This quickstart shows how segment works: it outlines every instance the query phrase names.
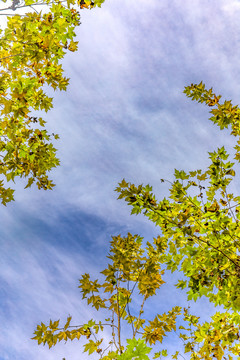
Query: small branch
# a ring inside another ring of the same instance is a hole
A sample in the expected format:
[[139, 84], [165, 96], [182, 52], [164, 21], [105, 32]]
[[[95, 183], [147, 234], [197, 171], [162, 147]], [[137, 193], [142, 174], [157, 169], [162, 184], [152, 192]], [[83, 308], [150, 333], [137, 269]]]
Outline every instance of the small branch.
[[114, 329], [114, 327], [118, 328], [116, 327], [118, 326], [114, 325], [114, 311], [112, 311], [112, 322], [111, 320], [112, 326], [112, 332], [113, 342], [117, 350], [118, 348], [118, 347], [116, 343], [116, 339]]
[[[133, 334], [134, 334], [134, 327], [132, 319], [132, 316], [130, 310], [129, 301], [129, 297], [127, 297], [127, 306], [126, 304], [128, 314], [130, 317], [131, 321], [131, 325]], [[129, 280], [127, 283], [127, 287], [128, 291], [130, 291], [129, 288]]]
[[[11, 13], [1, 13], [0, 16], [2, 15], [7, 16], [14, 16], [17, 14]], [[16, 15], [24, 17], [26, 15], [22, 14], [18, 14]]]
[[137, 329], [136, 334], [138, 334], [142, 336], [144, 333], [145, 332], [142, 332], [138, 330]]
[[117, 310], [118, 324], [117, 329], [118, 327], [118, 341], [120, 354], [122, 353], [121, 344], [121, 317], [120, 313], [119, 298], [119, 293], [118, 286], [119, 281], [118, 279], [117, 288]]
[[20, 54], [11, 55], [4, 57], [0, 58], [0, 62], [5, 59], [17, 56], [21, 56], [26, 54], [23, 53], [18, 53]]
[[143, 311], [143, 307], [145, 302], [147, 298], [147, 291], [144, 296], [142, 304], [140, 309], [139, 314], [136, 325], [135, 330], [133, 336], [134, 339], [136, 335], [136, 334], [139, 321], [140, 321], [141, 315]]
[[39, 12], [35, 9], [34, 9], [32, 5], [28, 6], [39, 15]]
[[[145, 266], [145, 264], [140, 265], [142, 266], [142, 267], [139, 273], [137, 280], [136, 280], [132, 289], [129, 296], [128, 295], [128, 300], [130, 299], [131, 295], [132, 295], [135, 288], [137, 284], [140, 277], [141, 273], [143, 270]], [[121, 315], [122, 317], [123, 311], [124, 313], [126, 307], [128, 303], [128, 301], [124, 307], [123, 307]]]
[[102, 352], [100, 356], [100, 358], [102, 358], [104, 353], [110, 348], [112, 344], [111, 344], [107, 346]]
[[[17, 9], [28, 8], [30, 7], [31, 8], [38, 13], [34, 7], [32, 6], [47, 6], [51, 5], [55, 3], [56, 2], [52, 1], [47, 4], [46, 2], [41, 2], [30, 5], [26, 5], [14, 6], [14, 8], [13, 9], [13, 5], [2, 9], [0, 9], [0, 12], [8, 10], [16, 11]], [[13, 13], [9, 14], [1, 13], [0, 16], [2, 15], [9, 16], [14, 16], [17, 14]], [[63, 4], [67, 2], [68, 1], [64, 0], [63, 1], [59, 1], [57, 2]], [[21, 16], [25, 16], [25, 14], [22, 15], [18, 14], [16, 15]]]
[[[105, 323], [107, 324], [99, 323], [101, 324], [96, 324], [94, 325], [101, 326], [108, 326], [117, 328], [117, 326], [113, 324]], [[83, 325], [71, 325], [67, 327], [69, 328], [78, 328], [83, 326], [86, 324], [81, 324]], [[60, 328], [57, 330], [62, 331], [60, 330], [65, 330], [64, 326], [63, 328]]]

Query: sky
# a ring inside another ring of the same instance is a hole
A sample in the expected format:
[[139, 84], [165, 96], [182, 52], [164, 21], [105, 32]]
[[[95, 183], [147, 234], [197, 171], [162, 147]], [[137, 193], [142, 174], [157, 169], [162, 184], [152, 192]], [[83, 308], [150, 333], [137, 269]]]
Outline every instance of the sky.
[[[143, 216], [130, 216], [130, 209], [124, 201], [118, 200], [114, 189], [123, 178], [136, 184], [151, 184], [159, 200], [168, 194], [168, 186], [160, 182], [161, 177], [172, 180], [174, 169], [194, 170], [208, 166], [208, 153], [223, 145], [230, 149], [234, 141], [227, 132], [222, 132], [208, 120], [208, 108], [193, 102], [183, 94], [184, 87], [201, 81], [235, 104], [239, 104], [240, 82], [240, 2], [236, 0], [147, 0], [106, 0], [101, 9], [81, 10], [81, 25], [77, 30], [78, 52], [68, 54], [63, 62], [65, 73], [71, 79], [67, 92], [54, 92], [54, 107], [45, 117], [50, 132], [58, 133], [61, 137], [56, 144], [62, 165], [51, 172], [56, 186], [53, 191], [44, 192], [33, 188], [24, 190], [25, 181], [16, 181], [15, 201], [0, 209], [0, 247], [1, 251], [0, 268], [0, 360], [62, 360], [90, 359], [82, 350], [82, 342], [61, 343], [49, 350], [30, 339], [37, 325], [42, 322], [61, 319], [63, 324], [69, 314], [73, 316], [72, 324], [82, 324], [97, 315], [83, 301], [77, 285], [82, 273], [89, 272], [95, 279], [106, 265], [111, 235], [139, 234], [149, 241], [159, 233], [158, 229]], [[152, 307], [161, 313], [176, 305], [187, 306], [186, 295], [173, 287], [174, 279], [171, 274], [166, 274], [166, 281], [147, 310], [151, 316]], [[212, 307], [204, 299], [191, 306], [205, 319], [211, 314]], [[177, 339], [172, 338], [166, 343], [175, 352], [180, 345]]]

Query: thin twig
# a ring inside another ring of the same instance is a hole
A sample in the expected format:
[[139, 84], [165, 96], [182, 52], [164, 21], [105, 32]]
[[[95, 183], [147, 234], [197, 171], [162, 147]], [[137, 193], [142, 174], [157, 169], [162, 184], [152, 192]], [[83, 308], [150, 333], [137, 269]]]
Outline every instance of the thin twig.
[[140, 312], [139, 310], [139, 315], [137, 320], [135, 330], [133, 336], [133, 338], [135, 338], [137, 330], [138, 324], [140, 321], [141, 315], [143, 311], [143, 307], [145, 302], [147, 298], [147, 291], [144, 296], [143, 301], [141, 305]]
[[[131, 313], [130, 313], [129, 298], [127, 298], [127, 310], [128, 314], [130, 317], [131, 321], [131, 325], [133, 334], [134, 334], [134, 326]], [[129, 282], [128, 280], [127, 285], [128, 291], [130, 291], [129, 288]]]
[[114, 310], [112, 310], [112, 322], [111, 320], [112, 326], [112, 332], [113, 342], [117, 350], [118, 349], [117, 342], [116, 344], [116, 339], [114, 329], [114, 327], [118, 328], [116, 327], [118, 326], [114, 325]]
[[[106, 323], [102, 324], [104, 323], [98, 323], [100, 324], [95, 324], [93, 325], [100, 326], [108, 326], [117, 328], [117, 326], [113, 324]], [[80, 325], [82, 324], [78, 325], [71, 325], [67, 327], [70, 328], [76, 328], [83, 327], [85, 324]], [[64, 326], [63, 328], [58, 328], [59, 331], [64, 330], [65, 330]]]
[[[128, 299], [127, 301], [129, 300], [137, 284], [140, 277], [141, 273], [143, 270], [145, 266], [145, 264], [140, 265], [142, 266], [142, 267], [137, 278], [137, 280], [136, 280], [132, 289], [129, 296], [128, 295]], [[123, 307], [121, 315], [122, 317], [123, 312], [124, 312], [128, 302], [127, 302], [125, 306]]]
[[117, 286], [117, 312], [118, 324], [117, 329], [118, 327], [118, 341], [120, 354], [122, 353], [121, 344], [121, 318], [120, 313], [119, 296], [119, 289], [118, 291], [119, 285], [119, 281], [118, 279]]
[[[9, 16], [16, 16], [16, 14], [12, 13], [1, 13], [0, 15]], [[23, 17], [26, 15], [24, 14], [17, 14], [17, 16], [21, 16]]]
[[5, 59], [17, 56], [22, 56], [26, 54], [23, 53], [18, 53], [20, 54], [11, 55], [4, 57], [0, 58], [0, 62]]

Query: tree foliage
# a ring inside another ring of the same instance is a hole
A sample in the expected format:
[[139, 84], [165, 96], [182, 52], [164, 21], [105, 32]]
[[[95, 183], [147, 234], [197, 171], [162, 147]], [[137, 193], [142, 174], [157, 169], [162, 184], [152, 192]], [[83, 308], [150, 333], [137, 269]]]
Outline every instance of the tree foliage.
[[[83, 274], [79, 286], [82, 294], [82, 298], [87, 300], [87, 304], [90, 305], [98, 311], [102, 309], [109, 314], [109, 317], [97, 322], [92, 319], [86, 324], [74, 328], [73, 330], [69, 331], [71, 317], [68, 317], [66, 324], [63, 328], [59, 328], [59, 321], [54, 322], [50, 321], [49, 325], [42, 324], [38, 326], [34, 337], [39, 343], [48, 344], [49, 348], [56, 344], [58, 341], [79, 338], [83, 335], [86, 339], [86, 343], [83, 350], [89, 354], [97, 352], [102, 359], [119, 359], [123, 360], [132, 359], [133, 355], [148, 359], [147, 354], [149, 350], [145, 343], [153, 344], [157, 341], [162, 342], [164, 336], [169, 332], [176, 329], [176, 319], [180, 312], [180, 307], [175, 307], [166, 314], [157, 314], [153, 320], [148, 320], [143, 316], [144, 312], [144, 305], [147, 300], [156, 294], [156, 290], [164, 283], [162, 276], [164, 272], [161, 268], [160, 258], [160, 254], [157, 250], [158, 239], [154, 239], [152, 244], [148, 243], [146, 247], [143, 247], [141, 236], [128, 234], [126, 237], [116, 236], [112, 238], [109, 259], [110, 261], [107, 268], [101, 272], [104, 278], [102, 284], [97, 280], [91, 280], [90, 274]], [[125, 349], [121, 337], [121, 330], [125, 327], [124, 323], [130, 325], [133, 338], [128, 340], [128, 344]], [[107, 327], [111, 329], [112, 338], [108, 344], [103, 343], [103, 337], [97, 338], [98, 333], [103, 331]], [[131, 310], [131, 304], [134, 299], [135, 292], [139, 300], [139, 305], [134, 303]], [[135, 339], [140, 334], [142, 339]], [[103, 354], [108, 351], [106, 355]]]
[[[233, 194], [233, 180], [236, 174], [234, 169], [240, 158], [239, 125], [240, 109], [229, 101], [220, 104], [220, 96], [215, 95], [212, 89], [206, 91], [204, 83], [187, 86], [184, 91], [187, 96], [211, 107], [211, 120], [222, 129], [231, 127], [231, 134], [237, 138], [233, 159], [229, 160], [230, 156], [223, 147], [209, 153], [210, 164], [206, 170], [198, 169], [194, 171], [175, 170], [173, 182], [161, 178], [161, 182], [169, 182], [169, 196], [159, 201], [153, 193], [151, 186], [135, 185], [122, 180], [116, 190], [119, 194], [119, 199], [124, 199], [132, 208], [132, 214], [142, 213], [160, 228], [160, 235], [144, 245], [143, 240], [139, 235], [116, 236], [112, 237], [108, 267], [100, 273], [104, 276], [103, 282], [91, 279], [89, 274], [82, 275], [79, 286], [84, 299], [103, 316], [108, 313], [110, 317], [100, 320], [91, 320], [87, 323], [70, 329], [71, 316], [63, 327], [59, 328], [59, 321], [50, 321], [49, 325], [42, 324], [38, 326], [33, 339], [50, 347], [55, 345], [58, 341], [84, 337], [86, 341], [84, 349], [88, 354], [97, 353], [101, 359], [149, 359], [148, 355], [153, 345], [155, 349], [152, 359], [168, 357], [168, 349], [162, 348], [163, 337], [176, 335], [183, 341], [184, 355], [179, 349], [171, 355], [171, 359], [206, 359], [229, 360], [240, 359], [240, 245], [240, 197]], [[163, 277], [166, 269], [181, 275], [181, 279], [177, 280], [176, 287], [180, 289], [187, 288], [188, 300], [196, 300], [202, 296], [207, 297], [211, 303], [222, 306], [223, 311], [215, 313], [209, 321], [202, 322], [199, 316], [191, 314], [189, 307], [183, 308], [177, 306], [162, 314], [156, 313], [151, 320], [144, 316], [145, 303], [153, 296], [157, 296], [157, 292], [164, 283]], [[106, 328], [111, 328], [112, 338], [107, 345], [100, 334]], [[132, 333], [127, 339], [122, 339], [122, 334], [128, 324]]]
[[[25, 0], [27, 1], [13, 0], [9, 7], [7, 2], [0, 11], [0, 15], [4, 16], [6, 11], [10, 12], [7, 17], [7, 23], [4, 29], [0, 29], [0, 173], [4, 177], [0, 182], [0, 195], [1, 201], [4, 205], [13, 199], [13, 189], [7, 188], [5, 182], [14, 181], [18, 177], [27, 179], [26, 188], [31, 186], [34, 181], [39, 189], [51, 189], [54, 185], [48, 176], [48, 172], [53, 168], [59, 165], [59, 160], [56, 156], [56, 150], [53, 144], [54, 140], [58, 139], [58, 135], [47, 131], [44, 119], [38, 115], [39, 111], [49, 112], [53, 105], [53, 99], [46, 94], [47, 85], [55, 90], [66, 90], [69, 80], [65, 77], [61, 62], [67, 52], [76, 52], [78, 42], [74, 40], [75, 36], [75, 28], [80, 25], [80, 16], [79, 9], [101, 6], [104, 0], [87, 1], [66, 0], [68, 1], [49, 0], [43, 1]], [[19, 10], [25, 10], [23, 14]]]

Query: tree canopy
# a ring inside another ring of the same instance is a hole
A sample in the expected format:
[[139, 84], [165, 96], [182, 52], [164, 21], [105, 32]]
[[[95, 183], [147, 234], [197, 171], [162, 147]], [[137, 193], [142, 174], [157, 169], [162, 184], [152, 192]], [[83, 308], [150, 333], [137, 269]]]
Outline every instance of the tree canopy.
[[[222, 129], [231, 127], [231, 133], [237, 140], [231, 157], [223, 146], [209, 153], [209, 166], [206, 170], [198, 169], [187, 172], [183, 170], [175, 170], [173, 182], [161, 178], [161, 182], [169, 182], [169, 195], [161, 200], [157, 200], [150, 185], [135, 185], [122, 180], [116, 189], [120, 199], [124, 199], [132, 208], [131, 214], [142, 213], [160, 229], [160, 236], [145, 244], [139, 235], [113, 236], [110, 245], [109, 263], [106, 269], [102, 271], [103, 281], [91, 280], [90, 274], [83, 274], [79, 286], [83, 299], [100, 313], [99, 317], [79, 326], [71, 326], [71, 315], [63, 327], [58, 326], [60, 321], [50, 321], [48, 325], [38, 325], [33, 338], [40, 344], [46, 344], [50, 347], [63, 340], [85, 338], [84, 351], [90, 355], [94, 353], [104, 360], [117, 359], [149, 359], [149, 353], [154, 346], [153, 360], [169, 356], [173, 359], [211, 360], [209, 359], [226, 360], [240, 359], [240, 242], [240, 196], [234, 195], [232, 186], [236, 173], [236, 165], [240, 161], [239, 122], [240, 109], [229, 101], [220, 102], [221, 97], [214, 94], [212, 89], [207, 90], [202, 82], [186, 87], [184, 91], [187, 96], [210, 107], [211, 120]], [[216, 311], [209, 321], [202, 322], [199, 314], [191, 314], [189, 307], [182, 308], [178, 305], [163, 314], [156, 312], [151, 320], [144, 316], [144, 307], [149, 298], [157, 295], [157, 291], [164, 283], [164, 273], [169, 270], [175, 273], [175, 277], [182, 277], [177, 280], [176, 287], [180, 290], [187, 289], [187, 301], [196, 300], [204, 295], [212, 304], [222, 306], [222, 311]], [[173, 335], [173, 331], [183, 342], [184, 353], [177, 349], [172, 355], [161, 345], [164, 337]], [[101, 332], [107, 328], [111, 329], [112, 338], [107, 345]], [[131, 336], [124, 339], [125, 326], [130, 326]]]
[[54, 185], [48, 174], [50, 170], [60, 164], [54, 145], [54, 140], [58, 139], [58, 135], [54, 133], [49, 133], [46, 127], [46, 121], [39, 115], [39, 111], [48, 112], [53, 106], [53, 99], [46, 94], [48, 86], [56, 90], [66, 90], [70, 79], [65, 77], [61, 62], [67, 52], [73, 52], [77, 51], [77, 45], [75, 29], [80, 25], [80, 14], [79, 9], [100, 7], [104, 0], [83, 0], [79, 1], [75, 0], [60, 1], [56, 0], [37, 1], [31, 0], [22, 1], [14, 0], [10, 3], [2, 0], [3, 6], [0, 10], [0, 15], [7, 17], [5, 29], [0, 29], [0, 143], [0, 173], [3, 177], [0, 181], [0, 198], [3, 205], [13, 199], [14, 189], [6, 186], [6, 182], [13, 181], [18, 177], [27, 179], [26, 188], [31, 186], [35, 182], [39, 189], [52, 189]]
[[[240, 160], [240, 108], [229, 101], [220, 102], [221, 97], [201, 83], [185, 87], [184, 93], [190, 98], [210, 107], [211, 120], [223, 130], [230, 128], [231, 134], [237, 140], [231, 155], [221, 146], [209, 154], [210, 164], [206, 170], [198, 169], [191, 171], [175, 170], [173, 181], [160, 179], [169, 183], [169, 195], [158, 201], [150, 185], [134, 185], [123, 179], [116, 189], [120, 199], [124, 199], [132, 208], [132, 214], [143, 213], [148, 219], [159, 227], [160, 235], [145, 244], [140, 235], [113, 236], [110, 245], [109, 264], [101, 273], [101, 280], [92, 280], [89, 274], [83, 274], [79, 282], [82, 298], [100, 314], [98, 318], [76, 326], [71, 325], [71, 315], [62, 327], [59, 320], [38, 325], [33, 338], [40, 344], [52, 346], [63, 340], [85, 339], [84, 351], [106, 360], [149, 359], [149, 353], [154, 348], [152, 358], [156, 359], [168, 356], [168, 350], [161, 345], [164, 338], [175, 333], [183, 341], [184, 351], [190, 359], [240, 359], [240, 251], [239, 247], [240, 233], [240, 196], [234, 194], [232, 185], [236, 175], [236, 168]], [[12, 0], [12, 2], [4, 1], [0, 14], [7, 17], [6, 26], [0, 30], [0, 112], [0, 172], [2, 176], [0, 183], [0, 198], [3, 205], [13, 199], [13, 189], [6, 186], [6, 182], [13, 181], [18, 177], [27, 179], [26, 188], [35, 182], [39, 189], [52, 189], [54, 185], [49, 176], [49, 171], [60, 164], [53, 141], [59, 138], [57, 134], [48, 132], [46, 122], [38, 112], [49, 112], [53, 105], [53, 99], [47, 95], [48, 86], [56, 90], [66, 90], [69, 80], [64, 75], [62, 60], [68, 51], [73, 52], [77, 50], [75, 27], [80, 25], [80, 10], [101, 6], [104, 0], [31, 1]], [[151, 320], [144, 316], [145, 303], [155, 295], [164, 283], [164, 272], [169, 271], [185, 275], [176, 282], [176, 288], [187, 290], [188, 300], [196, 300], [202, 296], [207, 297], [212, 304], [222, 306], [223, 311], [214, 313], [210, 321], [202, 322], [200, 316], [192, 314], [188, 307], [175, 306], [164, 313], [156, 313]], [[172, 359], [179, 359], [186, 356], [177, 348], [175, 353], [171, 354]], [[102, 332], [110, 328], [111, 338], [107, 345]], [[128, 325], [132, 336], [125, 338], [123, 334]]]

